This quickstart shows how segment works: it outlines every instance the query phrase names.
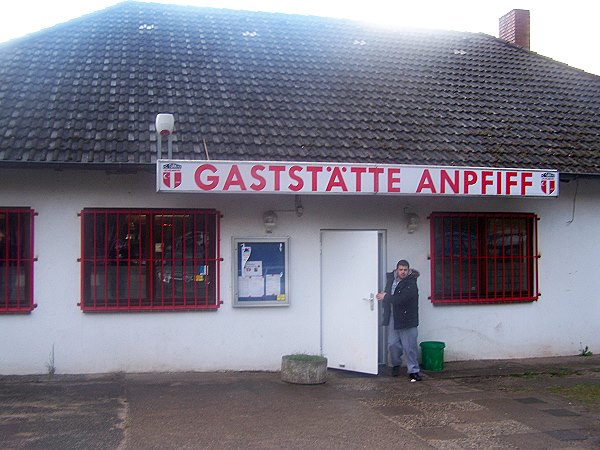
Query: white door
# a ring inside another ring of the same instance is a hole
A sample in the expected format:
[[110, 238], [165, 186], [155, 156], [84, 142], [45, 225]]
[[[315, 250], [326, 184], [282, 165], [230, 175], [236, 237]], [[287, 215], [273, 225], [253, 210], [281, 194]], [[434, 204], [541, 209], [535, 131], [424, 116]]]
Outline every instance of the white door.
[[372, 374], [378, 374], [378, 301], [374, 298], [378, 288], [379, 240], [379, 231], [348, 231], [328, 230], [321, 233], [321, 257], [322, 351], [328, 360], [328, 367]]

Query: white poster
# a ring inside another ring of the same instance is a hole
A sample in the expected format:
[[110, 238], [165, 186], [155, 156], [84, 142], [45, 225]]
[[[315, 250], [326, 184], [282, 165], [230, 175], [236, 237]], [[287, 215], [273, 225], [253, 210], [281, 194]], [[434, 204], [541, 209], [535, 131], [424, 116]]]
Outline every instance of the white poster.
[[264, 278], [266, 278], [266, 287], [265, 292], [267, 296], [277, 296], [281, 294], [281, 274], [276, 275], [268, 275]]
[[243, 277], [261, 277], [263, 274], [263, 268], [262, 261], [246, 261], [243, 270]]
[[257, 277], [239, 277], [238, 280], [239, 297], [263, 297], [265, 294], [265, 281], [264, 277], [261, 276]]

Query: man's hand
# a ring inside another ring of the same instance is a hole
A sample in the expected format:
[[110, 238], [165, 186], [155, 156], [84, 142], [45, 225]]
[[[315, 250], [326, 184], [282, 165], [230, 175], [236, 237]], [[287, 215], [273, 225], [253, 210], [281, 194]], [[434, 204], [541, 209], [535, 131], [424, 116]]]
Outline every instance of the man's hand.
[[384, 293], [386, 292], [380, 292], [376, 294], [376, 298], [378, 301], [382, 301], [384, 298], [386, 294]]

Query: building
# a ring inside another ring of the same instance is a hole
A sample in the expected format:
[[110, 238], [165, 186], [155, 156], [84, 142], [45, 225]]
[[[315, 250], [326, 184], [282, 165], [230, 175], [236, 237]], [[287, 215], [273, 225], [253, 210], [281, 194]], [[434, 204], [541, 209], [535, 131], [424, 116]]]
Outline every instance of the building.
[[0, 374], [44, 373], [50, 367], [61, 373], [194, 370], [276, 370], [284, 353], [325, 353], [332, 367], [371, 373], [387, 360], [374, 295], [397, 260], [406, 257], [420, 272], [420, 339], [446, 342], [446, 360], [566, 355], [600, 347], [596, 324], [600, 319], [595, 278], [600, 269], [597, 224], [600, 211], [600, 78], [489, 35], [456, 32], [380, 29], [355, 22], [325, 18], [126, 2], [0, 46], [0, 324], [2, 331]]

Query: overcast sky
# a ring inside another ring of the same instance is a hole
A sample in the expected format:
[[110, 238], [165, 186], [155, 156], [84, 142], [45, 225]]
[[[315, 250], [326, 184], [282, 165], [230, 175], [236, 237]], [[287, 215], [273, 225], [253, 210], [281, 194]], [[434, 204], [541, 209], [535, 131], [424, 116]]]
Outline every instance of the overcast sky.
[[[600, 0], [572, 0], [567, 2], [554, 0], [305, 0], [162, 0], [158, 3], [171, 3], [239, 9], [243, 9], [338, 17], [374, 22], [387, 26], [428, 28], [486, 33], [498, 37], [498, 18], [513, 9], [527, 9], [531, 11], [531, 50], [543, 55], [595, 74], [600, 75], [600, 56], [597, 20], [600, 16]], [[121, 2], [116, 0], [9, 0], [2, 5], [2, 25], [0, 29], [0, 42], [22, 36]]]

